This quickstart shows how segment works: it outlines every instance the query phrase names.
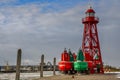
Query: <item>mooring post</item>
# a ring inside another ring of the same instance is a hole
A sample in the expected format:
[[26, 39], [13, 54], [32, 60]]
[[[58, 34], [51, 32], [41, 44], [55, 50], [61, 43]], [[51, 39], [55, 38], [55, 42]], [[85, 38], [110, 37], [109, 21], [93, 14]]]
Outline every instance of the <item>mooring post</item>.
[[17, 57], [16, 70], [16, 79], [14, 80], [20, 80], [20, 73], [21, 61], [22, 50], [20, 49], [18, 49]]
[[55, 74], [56, 68], [56, 58], [54, 58], [53, 63], [53, 75], [57, 75]]
[[43, 71], [44, 59], [44, 55], [42, 54], [41, 58], [40, 69], [40, 77], [43, 77]]

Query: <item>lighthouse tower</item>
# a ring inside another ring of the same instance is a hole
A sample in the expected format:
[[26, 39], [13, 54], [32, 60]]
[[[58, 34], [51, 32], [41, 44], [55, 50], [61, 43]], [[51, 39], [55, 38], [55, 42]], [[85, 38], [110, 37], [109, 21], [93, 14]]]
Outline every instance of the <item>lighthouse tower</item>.
[[104, 73], [103, 69], [103, 65], [102, 58], [101, 54], [99, 41], [97, 27], [97, 23], [99, 23], [99, 18], [97, 17], [95, 17], [95, 12], [92, 8], [91, 6], [85, 13], [86, 14], [85, 18], [82, 19], [82, 22], [84, 25], [83, 39], [82, 44], [82, 50], [84, 54], [85, 58], [85, 61], [92, 62], [93, 64], [93, 66], [91, 68], [91, 72], [93, 73], [97, 71], [99, 73]]

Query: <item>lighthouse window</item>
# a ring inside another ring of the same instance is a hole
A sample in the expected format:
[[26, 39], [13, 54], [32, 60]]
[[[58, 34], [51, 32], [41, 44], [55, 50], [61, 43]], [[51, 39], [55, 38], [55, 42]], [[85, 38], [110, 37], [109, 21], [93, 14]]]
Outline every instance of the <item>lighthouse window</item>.
[[94, 13], [90, 13], [90, 16], [94, 16]]
[[87, 18], [89, 16], [94, 16], [94, 13], [86, 13]]

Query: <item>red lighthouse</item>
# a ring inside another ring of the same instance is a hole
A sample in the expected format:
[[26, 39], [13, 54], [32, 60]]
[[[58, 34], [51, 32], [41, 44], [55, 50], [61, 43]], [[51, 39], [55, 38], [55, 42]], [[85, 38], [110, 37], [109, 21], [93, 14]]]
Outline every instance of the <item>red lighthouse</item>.
[[103, 65], [102, 58], [101, 54], [99, 41], [97, 29], [97, 23], [99, 22], [99, 18], [97, 17], [95, 17], [95, 12], [92, 8], [91, 6], [85, 13], [86, 15], [86, 17], [82, 19], [82, 23], [84, 24], [84, 29], [83, 36], [82, 49], [85, 57], [85, 61], [92, 62], [94, 64], [90, 69], [91, 73], [94, 73], [96, 71], [99, 73], [104, 73], [103, 69]]

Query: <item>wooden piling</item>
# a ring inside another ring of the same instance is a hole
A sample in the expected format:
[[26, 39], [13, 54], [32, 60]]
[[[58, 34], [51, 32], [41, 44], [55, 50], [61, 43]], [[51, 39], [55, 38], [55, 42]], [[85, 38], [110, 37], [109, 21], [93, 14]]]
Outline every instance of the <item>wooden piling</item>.
[[16, 79], [14, 80], [20, 80], [20, 72], [21, 60], [22, 50], [20, 49], [18, 49], [17, 57], [16, 70]]
[[41, 58], [40, 69], [40, 77], [43, 77], [43, 71], [44, 59], [44, 55], [42, 54]]
[[56, 72], [56, 58], [54, 58], [53, 61], [53, 75], [56, 75], [55, 70]]

